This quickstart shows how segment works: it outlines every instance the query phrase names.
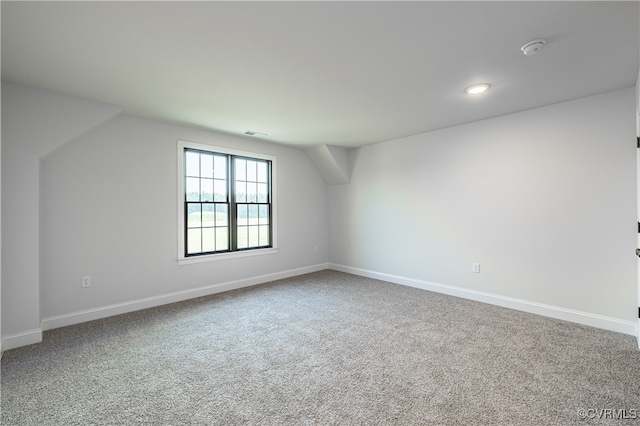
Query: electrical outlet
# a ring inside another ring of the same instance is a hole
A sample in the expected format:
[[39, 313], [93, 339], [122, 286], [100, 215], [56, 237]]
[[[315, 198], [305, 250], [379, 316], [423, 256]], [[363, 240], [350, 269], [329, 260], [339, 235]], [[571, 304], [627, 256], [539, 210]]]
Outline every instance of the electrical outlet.
[[89, 276], [82, 276], [81, 281], [81, 287], [83, 288], [90, 287], [91, 285], [91, 277]]
[[473, 273], [480, 273], [480, 264], [478, 263], [473, 263], [472, 265], [472, 269]]

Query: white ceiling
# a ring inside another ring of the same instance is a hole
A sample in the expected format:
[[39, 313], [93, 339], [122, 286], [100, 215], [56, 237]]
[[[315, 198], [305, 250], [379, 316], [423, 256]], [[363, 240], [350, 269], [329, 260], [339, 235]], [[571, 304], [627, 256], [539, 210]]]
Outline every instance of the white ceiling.
[[[392, 139], [609, 91], [634, 86], [639, 71], [639, 2], [454, 2], [43, 2], [2, 2], [2, 80], [122, 106], [125, 114], [241, 134], [248, 130], [269, 134], [265, 140], [304, 147], [325, 144], [353, 147]], [[536, 56], [524, 56], [518, 48], [536, 37], [548, 40], [544, 50]], [[491, 82], [491, 91], [472, 97], [463, 93], [468, 84]]]

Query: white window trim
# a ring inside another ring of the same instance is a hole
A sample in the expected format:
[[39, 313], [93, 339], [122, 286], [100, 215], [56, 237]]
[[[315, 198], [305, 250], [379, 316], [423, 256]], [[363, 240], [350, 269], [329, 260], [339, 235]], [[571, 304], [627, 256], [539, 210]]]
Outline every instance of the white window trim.
[[[226, 260], [238, 258], [256, 256], [277, 253], [278, 249], [277, 240], [277, 199], [276, 195], [277, 189], [276, 173], [277, 169], [275, 156], [199, 143], [177, 140], [177, 215], [178, 219], [177, 236], [178, 240], [177, 257], [178, 265], [183, 265], [214, 261]], [[272, 167], [271, 183], [272, 237], [272, 247], [261, 249], [255, 249], [224, 253], [213, 254], [189, 257], [185, 257], [185, 241], [184, 228], [185, 224], [184, 209], [184, 148], [197, 149], [225, 154], [249, 157], [271, 161]]]

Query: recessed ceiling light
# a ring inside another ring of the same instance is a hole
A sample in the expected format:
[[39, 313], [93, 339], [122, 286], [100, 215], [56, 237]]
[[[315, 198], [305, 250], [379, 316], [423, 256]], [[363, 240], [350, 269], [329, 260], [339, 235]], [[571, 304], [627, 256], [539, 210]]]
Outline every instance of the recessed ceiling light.
[[483, 84], [477, 84], [469, 87], [464, 91], [468, 94], [478, 94], [484, 92], [488, 89], [490, 88], [490, 84], [486, 83], [481, 83]]

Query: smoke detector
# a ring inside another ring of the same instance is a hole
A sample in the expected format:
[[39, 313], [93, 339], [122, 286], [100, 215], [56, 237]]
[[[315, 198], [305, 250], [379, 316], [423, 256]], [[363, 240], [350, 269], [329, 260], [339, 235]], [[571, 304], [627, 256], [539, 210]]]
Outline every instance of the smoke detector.
[[524, 45], [521, 48], [521, 50], [525, 55], [529, 56], [534, 55], [538, 53], [542, 50], [542, 47], [546, 44], [546, 40], [542, 39], [537, 39], [528, 42]]

